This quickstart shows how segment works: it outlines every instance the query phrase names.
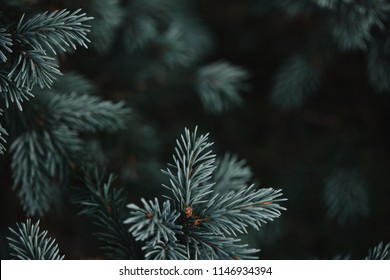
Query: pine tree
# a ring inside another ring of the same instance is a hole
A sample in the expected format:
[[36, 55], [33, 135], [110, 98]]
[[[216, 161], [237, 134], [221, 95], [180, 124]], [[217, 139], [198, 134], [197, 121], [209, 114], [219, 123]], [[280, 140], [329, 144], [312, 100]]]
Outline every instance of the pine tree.
[[[360, 258], [372, 246], [367, 258], [380, 259], [388, 256], [388, 229], [385, 222], [388, 216], [387, 134], [389, 75], [387, 43], [389, 36], [389, 1], [327, 0], [229, 0], [225, 1], [103, 0], [0, 0], [0, 175], [2, 216], [1, 245], [6, 228], [17, 223], [9, 237], [11, 258], [62, 258], [54, 242], [38, 229], [38, 224], [25, 219], [32, 217], [61, 241], [68, 238], [58, 225], [68, 223], [87, 249], [81, 253], [84, 258], [133, 259], [258, 258], [346, 258]], [[209, 132], [210, 136], [188, 131], [178, 140], [173, 163], [164, 168], [171, 155], [171, 142], [184, 128], [197, 126]], [[197, 150], [206, 153], [196, 174], [187, 154]], [[80, 247], [69, 241], [61, 250], [69, 258], [80, 257]], [[288, 200], [278, 207], [279, 191], [254, 187], [264, 185], [281, 187]], [[263, 197], [271, 197], [260, 207], [240, 207]], [[277, 217], [283, 205], [289, 211], [271, 223], [263, 223]], [[33, 249], [27, 238], [33, 238], [39, 246]], [[185, 188], [194, 184], [198, 183], [194, 193]], [[208, 136], [216, 143], [211, 153]], [[76, 218], [75, 209], [79, 209], [82, 215]], [[0, 245], [1, 256], [8, 255]]]

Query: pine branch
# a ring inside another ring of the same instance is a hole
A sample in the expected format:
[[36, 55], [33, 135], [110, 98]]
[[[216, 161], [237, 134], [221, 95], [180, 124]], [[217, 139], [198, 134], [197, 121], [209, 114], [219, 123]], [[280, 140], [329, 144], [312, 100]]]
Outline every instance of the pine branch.
[[61, 73], [56, 62], [54, 58], [47, 56], [45, 50], [26, 50], [19, 53], [18, 58], [14, 62], [12, 68], [8, 74], [8, 78], [15, 82], [17, 88], [25, 88], [30, 91], [37, 84], [42, 88], [46, 87], [50, 88], [51, 84], [55, 81], [57, 75], [61, 75]]
[[12, 43], [11, 35], [6, 28], [0, 27], [0, 61], [2, 62], [6, 62], [8, 58], [7, 59], [7, 54], [12, 53], [12, 49], [9, 47], [12, 47], [13, 44]]
[[60, 76], [52, 86], [50, 91], [61, 93], [69, 93], [76, 92], [80, 94], [78, 95], [91, 95], [95, 92], [95, 88], [91, 81], [86, 78], [82, 75], [76, 72], [68, 72], [61, 76]]
[[[170, 178], [170, 185], [162, 185], [171, 192], [161, 209], [158, 199], [147, 202], [142, 198], [143, 208], [133, 204], [127, 205], [130, 209], [130, 217], [124, 222], [130, 225], [129, 230], [136, 240], [143, 241], [145, 245], [142, 249], [146, 252], [148, 258], [167, 259], [229, 259], [254, 258], [250, 255], [259, 251], [249, 248], [238, 239], [225, 236], [240, 233], [246, 233], [246, 227], [251, 226], [258, 230], [261, 224], [280, 216], [280, 210], [285, 210], [277, 203], [286, 200], [281, 197], [281, 190], [267, 189], [254, 190], [253, 186], [221, 195], [213, 188], [214, 156], [209, 149], [212, 143], [208, 143], [208, 134], [197, 136], [197, 127], [193, 133], [185, 128], [185, 133], [176, 143], [174, 158], [174, 164], [169, 165], [168, 169], [162, 172]], [[227, 182], [232, 178], [228, 176]]]
[[25, 15], [23, 15], [16, 27], [15, 34], [15, 42], [22, 45], [27, 44], [36, 50], [49, 51], [56, 55], [58, 51], [66, 52], [66, 46], [77, 50], [77, 46], [81, 46], [88, 48], [87, 44], [91, 41], [87, 38], [87, 34], [89, 31], [90, 25], [85, 24], [84, 22], [93, 19], [92, 17], [87, 17], [85, 13], [80, 13], [81, 9], [71, 12], [65, 9], [59, 10], [50, 13], [46, 12], [37, 15], [29, 19], [24, 20]]
[[194, 17], [191, 9], [187, 9], [192, 3], [180, 1], [150, 1], [147, 3], [137, 0], [129, 2], [125, 19], [123, 37], [126, 48], [132, 52], [144, 53], [149, 52], [158, 53], [158, 58], [152, 57], [151, 65], [158, 63], [160, 67], [174, 69], [178, 67], [188, 67], [193, 65], [203, 57], [212, 48], [213, 44], [211, 37], [207, 29]]
[[89, 163], [93, 161], [93, 155], [88, 154], [86, 141], [80, 137], [80, 133], [94, 133], [102, 131], [114, 132], [125, 128], [129, 114], [129, 109], [125, 108], [122, 103], [115, 104], [108, 101], [103, 101], [97, 97], [85, 95], [78, 95], [74, 92], [67, 94], [46, 91], [36, 94], [36, 98], [26, 105], [26, 113], [22, 115], [20, 121], [26, 131], [19, 135], [11, 145], [11, 150], [13, 154], [11, 166], [14, 180], [14, 187], [22, 201], [25, 211], [30, 215], [43, 215], [49, 208], [56, 190], [54, 182], [58, 179], [61, 183], [69, 173], [69, 169], [75, 162], [80, 165]]
[[161, 31], [158, 26], [165, 25], [167, 20], [166, 17], [170, 15], [170, 9], [166, 10], [167, 13], [161, 13], [165, 5], [170, 5], [175, 1], [166, 2], [150, 1], [146, 3], [145, 1], [136, 0], [134, 1], [128, 2], [126, 16], [124, 20], [125, 24], [123, 26], [124, 29], [123, 36], [124, 43], [127, 49], [131, 52], [139, 51], [141, 52], [148, 48], [148, 45], [152, 45], [160, 35]]
[[125, 128], [127, 124], [131, 110], [129, 108], [125, 107], [123, 102], [113, 103], [109, 101], [102, 101], [99, 97], [86, 95], [85, 94], [81, 95], [74, 92], [66, 94], [56, 94], [51, 97], [47, 104], [47, 108], [52, 114], [49, 122], [54, 125], [61, 123], [73, 130], [77, 130], [81, 131], [94, 133], [100, 131], [114, 132]]
[[287, 200], [278, 197], [282, 196], [281, 190], [275, 190], [271, 188], [264, 188], [255, 190], [253, 186], [237, 191], [232, 191], [225, 195], [216, 194], [206, 205], [203, 205], [203, 209], [197, 209], [197, 212], [200, 212], [200, 217], [204, 217], [203, 227], [218, 235], [236, 235], [239, 233], [247, 233], [246, 227], [250, 226], [259, 231], [262, 224], [277, 218], [281, 215], [280, 210], [287, 210], [276, 203]]
[[390, 31], [386, 30], [381, 36], [380, 38], [376, 38], [369, 46], [367, 57], [367, 69], [369, 79], [372, 85], [380, 92], [388, 92], [390, 89], [390, 50]]
[[[4, 135], [8, 135], [7, 131], [2, 127], [1, 122], [0, 123], [0, 154], [3, 154], [4, 153], [6, 149], [5, 148], [3, 145], [3, 143], [6, 143], [6, 141], [4, 137], [2, 136]], [[2, 112], [3, 112], [0, 108], [0, 116], [2, 116]]]
[[300, 106], [306, 97], [314, 93], [318, 86], [321, 74], [321, 69], [310, 64], [305, 57], [300, 54], [289, 59], [281, 68], [276, 77], [275, 85], [272, 91], [271, 99], [274, 104], [282, 108], [291, 108]]
[[218, 61], [206, 66], [201, 67], [197, 72], [196, 83], [196, 90], [201, 99], [205, 109], [211, 112], [221, 112], [242, 104], [242, 99], [239, 94], [239, 91], [247, 89], [248, 86], [245, 81], [249, 78], [249, 74], [245, 69], [233, 65], [224, 61]]
[[341, 49], [347, 50], [360, 49], [365, 50], [367, 47], [367, 43], [372, 40], [371, 32], [374, 26], [380, 29], [384, 29], [384, 20], [387, 19], [387, 14], [390, 10], [390, 4], [385, 0], [372, 0], [370, 1], [339, 1], [337, 8], [331, 15], [330, 20], [331, 33]]
[[179, 208], [183, 213], [187, 207], [193, 207], [197, 204], [202, 203], [204, 198], [211, 193], [213, 184], [209, 182], [211, 178], [214, 169], [215, 155], [213, 155], [211, 150], [207, 149], [213, 144], [208, 142], [208, 134], [197, 136], [197, 127], [194, 132], [191, 133], [188, 129], [185, 129], [185, 135], [181, 135], [181, 140], [176, 140], [175, 154], [173, 156], [174, 164], [170, 164], [167, 169], [162, 172], [170, 178], [170, 186], [164, 185], [163, 186], [172, 192], [173, 196], [170, 197], [179, 204]]
[[160, 242], [152, 246], [145, 246], [145, 259], [150, 260], [185, 260], [189, 259], [187, 254], [188, 254], [186, 246], [182, 244], [173, 242], [163, 243], [165, 242]]
[[132, 224], [129, 229], [129, 230], [137, 241], [144, 241], [148, 239], [148, 246], [154, 246], [161, 242], [167, 244], [171, 242], [173, 243], [177, 240], [176, 235], [181, 233], [181, 226], [174, 224], [180, 215], [177, 211], [171, 209], [170, 201], [165, 201], [161, 209], [159, 205], [159, 202], [156, 197], [155, 200], [147, 202], [143, 199], [141, 199], [145, 209], [143, 209], [134, 204], [129, 204], [127, 207], [131, 210], [130, 217], [123, 222], [127, 224]]
[[9, 242], [9, 246], [11, 250], [11, 254], [15, 259], [24, 260], [61, 260], [65, 257], [59, 254], [59, 249], [57, 244], [54, 238], [47, 237], [47, 231], [41, 231], [39, 225], [40, 221], [39, 220], [34, 224], [31, 219], [27, 219], [26, 223], [17, 223], [17, 229], [9, 228], [10, 234], [7, 238]]
[[50, 88], [56, 79], [61, 74], [58, 63], [55, 57], [59, 51], [65, 52], [70, 48], [76, 49], [80, 45], [86, 47], [89, 40], [86, 36], [89, 31], [89, 26], [83, 22], [93, 19], [78, 10], [72, 12], [65, 10], [51, 12], [46, 12], [35, 16], [26, 20], [24, 14], [13, 29], [8, 29], [4, 27], [0, 27], [0, 60], [7, 63], [0, 71], [0, 93], [4, 97], [7, 108], [11, 102], [15, 102], [20, 110], [22, 109], [22, 102], [33, 96], [32, 91], [37, 84], [42, 88]]
[[356, 221], [359, 218], [367, 216], [370, 211], [367, 189], [364, 180], [358, 172], [357, 170], [351, 169], [338, 169], [340, 170], [335, 170], [327, 180], [325, 188], [325, 192], [324, 196], [327, 209], [327, 213], [330, 218], [335, 219], [338, 223], [343, 224]]
[[37, 215], [41, 216], [48, 210], [53, 198], [53, 192], [54, 184], [51, 179], [59, 172], [59, 176], [64, 177], [64, 173], [65, 166], [61, 154], [56, 148], [55, 140], [53, 139], [53, 135], [47, 132], [41, 133], [34, 131], [27, 131], [12, 142], [11, 151], [13, 155], [11, 164], [12, 172], [14, 180], [13, 189], [16, 190], [24, 208], [28, 215]]
[[370, 249], [367, 256], [366, 255], [365, 260], [390, 260], [390, 243], [385, 244], [382, 242], [375, 246], [375, 247]]
[[192, 246], [193, 255], [192, 259], [211, 259], [209, 260], [218, 259], [232, 259], [236, 260], [243, 259], [257, 259], [253, 255], [261, 250], [249, 248], [247, 244], [242, 244], [240, 239], [226, 237], [222, 235], [218, 235], [212, 234], [207, 231], [201, 231], [199, 232], [189, 234], [188, 241]]
[[0, 92], [2, 96], [4, 99], [6, 107], [9, 108], [10, 104], [15, 102], [20, 111], [22, 111], [22, 107], [21, 103], [26, 100], [29, 100], [30, 97], [34, 97], [33, 93], [32, 93], [30, 88], [24, 87], [18, 87], [14, 81], [8, 77], [8, 73], [5, 71], [1, 71], [0, 69]]
[[187, 67], [192, 65], [203, 57], [212, 47], [211, 37], [204, 27], [195, 20], [190, 15], [186, 14], [181, 16], [174, 16], [166, 31], [157, 38], [157, 43], [162, 45], [162, 49], [166, 49], [162, 54], [162, 58], [165, 64], [172, 68], [175, 67], [182, 66]]
[[128, 230], [123, 224], [126, 214], [126, 199], [127, 195], [123, 188], [115, 189], [113, 186], [114, 176], [110, 175], [105, 183], [103, 180], [105, 176], [96, 169], [93, 175], [91, 171], [85, 173], [84, 180], [85, 186], [76, 188], [72, 202], [81, 206], [81, 211], [78, 213], [90, 217], [92, 221], [99, 229], [96, 235], [103, 244], [102, 248], [110, 259], [138, 259], [137, 254], [137, 247], [134, 240], [128, 232]]
[[[117, 33], [117, 29], [123, 21], [124, 13], [124, 9], [120, 5], [118, 0], [92, 0], [86, 8], [87, 13], [93, 17], [91, 32], [90, 37], [91, 37], [92, 45], [97, 51], [101, 53], [105, 53], [109, 51], [111, 47]], [[135, 36], [132, 40], [136, 40]]]
[[3, 134], [7, 135], [7, 133], [5, 129], [0, 126], [0, 154], [5, 154], [3, 153], [7, 150], [6, 149], [3, 144], [4, 143], [6, 143], [6, 141], [3, 137]]
[[237, 156], [227, 153], [221, 158], [216, 160], [216, 168], [213, 174], [213, 180], [215, 183], [214, 189], [219, 192], [226, 192], [232, 190], [237, 190], [247, 185], [252, 177], [252, 172], [248, 166], [245, 160], [239, 160]]

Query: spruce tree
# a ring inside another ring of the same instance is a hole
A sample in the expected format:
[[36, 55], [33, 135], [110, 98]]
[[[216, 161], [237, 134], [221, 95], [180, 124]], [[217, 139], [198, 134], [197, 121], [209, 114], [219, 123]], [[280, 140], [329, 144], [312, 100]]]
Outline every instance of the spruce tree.
[[388, 50], [390, 5], [384, 0], [229, 0], [225, 1], [137, 0], [63, 0], [0, 0], [0, 175], [2, 215], [0, 251], [2, 258], [30, 259], [95, 258], [123, 259], [217, 259], [278, 258], [282, 259], [321, 258], [388, 259], [389, 253], [387, 220], [389, 213], [387, 124], [390, 84]]

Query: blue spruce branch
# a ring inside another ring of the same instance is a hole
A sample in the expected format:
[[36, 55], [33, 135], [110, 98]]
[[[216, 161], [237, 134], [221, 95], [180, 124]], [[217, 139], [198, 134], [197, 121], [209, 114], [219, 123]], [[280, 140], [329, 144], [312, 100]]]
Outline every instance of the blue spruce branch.
[[[239, 190], [221, 194], [216, 189], [213, 180], [213, 173], [215, 169], [215, 157], [210, 148], [212, 143], [208, 142], [208, 134], [198, 136], [196, 127], [193, 133], [186, 129], [184, 134], [176, 142], [175, 153], [173, 157], [174, 164], [169, 164], [167, 169], [162, 171], [169, 179], [170, 185], [162, 185], [169, 190], [168, 199], [161, 206], [158, 199], [148, 202], [142, 198], [143, 208], [129, 203], [130, 215], [124, 222], [129, 225], [129, 231], [136, 239], [144, 242], [144, 250], [147, 258], [168, 259], [231, 259], [254, 258], [253, 254], [259, 250], [249, 248], [234, 236], [247, 232], [247, 227], [251, 226], [258, 230], [261, 225], [280, 216], [280, 211], [285, 209], [277, 203], [284, 201], [281, 191], [270, 188], [264, 189], [257, 189], [253, 186], [248, 187], [244, 186]], [[229, 174], [229, 170], [221, 170], [222, 174]], [[243, 169], [243, 177], [247, 176], [247, 170]], [[221, 167], [230, 168], [229, 164]]]
[[11, 35], [7, 30], [6, 28], [2, 27], [0, 27], [0, 59], [2, 62], [6, 62], [8, 58], [6, 56], [13, 52], [12, 51], [11, 46], [12, 48], [12, 42]]
[[109, 259], [138, 259], [138, 247], [133, 237], [128, 232], [128, 228], [122, 223], [127, 216], [126, 205], [127, 194], [123, 188], [115, 188], [113, 184], [115, 177], [111, 174], [105, 182], [105, 173], [95, 169], [94, 171], [90, 170], [85, 170], [84, 182], [83, 186], [75, 187], [72, 202], [80, 206], [81, 209], [79, 214], [85, 215], [91, 218], [92, 223], [96, 225], [98, 229], [96, 235], [103, 245], [102, 248]]
[[37, 15], [29, 19], [25, 20], [23, 15], [16, 28], [14, 37], [15, 43], [23, 45], [26, 44], [30, 45], [33, 49], [49, 51], [56, 55], [58, 51], [67, 52], [66, 46], [76, 50], [79, 45], [88, 48], [87, 43], [91, 43], [87, 36], [91, 26], [84, 23], [94, 18], [90, 17], [87, 17], [85, 13], [80, 13], [81, 9], [71, 12], [65, 9], [62, 10], [58, 10], [50, 13], [46, 12]]
[[32, 223], [31, 219], [27, 219], [26, 223], [17, 223], [17, 229], [9, 228], [10, 233], [8, 238], [7, 237], [11, 251], [11, 255], [14, 259], [25, 260], [62, 260], [64, 257], [64, 255], [60, 255], [58, 245], [53, 237], [47, 237], [47, 231], [41, 231], [39, 225], [40, 222], [39, 219], [36, 223]]
[[[82, 95], [77, 94], [72, 88], [67, 89], [60, 85], [59, 88], [70, 93], [56, 92], [46, 90], [36, 93], [36, 98], [27, 103], [25, 113], [20, 115], [19, 124], [24, 130], [11, 143], [12, 161], [11, 165], [14, 181], [13, 187], [17, 192], [28, 215], [43, 215], [48, 209], [58, 189], [57, 181], [62, 182], [69, 174], [71, 167], [75, 165], [90, 164], [93, 160], [93, 155], [88, 154], [87, 148], [87, 141], [80, 136], [81, 133], [113, 132], [123, 129], [127, 126], [131, 110], [126, 108], [122, 102], [116, 103], [102, 100], [96, 96]], [[79, 76], [74, 76], [78, 83], [82, 81]]]
[[84, 23], [91, 20], [91, 17], [87, 17], [85, 13], [81, 13], [81, 9], [71, 12], [65, 9], [55, 11], [50, 13], [46, 12], [39, 14], [29, 18], [24, 14], [16, 25], [11, 23], [7, 26], [0, 26], [0, 60], [8, 63], [2, 65], [0, 71], [0, 82], [1, 80], [0, 93], [5, 100], [5, 104], [8, 108], [11, 102], [15, 102], [19, 109], [22, 110], [22, 102], [33, 96], [33, 89], [37, 85], [41, 88], [50, 88], [54, 82], [61, 73], [56, 56], [60, 52], [66, 52], [79, 46], [87, 47], [87, 43], [90, 42], [87, 36], [90, 26]]

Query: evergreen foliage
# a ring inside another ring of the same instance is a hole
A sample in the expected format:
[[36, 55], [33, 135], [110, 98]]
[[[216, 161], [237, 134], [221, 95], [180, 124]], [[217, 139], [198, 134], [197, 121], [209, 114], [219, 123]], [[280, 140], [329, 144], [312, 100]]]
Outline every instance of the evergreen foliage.
[[[7, 135], [7, 133], [5, 129], [1, 126], [1, 122], [0, 124], [0, 154], [3, 154], [5, 150], [5, 148], [3, 144], [4, 143], [6, 142], [5, 137], [4, 139], [3, 135]], [[0, 108], [0, 116], [2, 115], [2, 111]]]
[[64, 255], [60, 255], [58, 245], [55, 239], [47, 236], [48, 231], [41, 231], [39, 225], [40, 221], [39, 220], [35, 223], [32, 222], [30, 218], [24, 223], [17, 223], [16, 229], [9, 228], [10, 233], [8, 239], [11, 251], [11, 255], [14, 259], [25, 260], [60, 260], [64, 258]]
[[245, 80], [249, 79], [249, 73], [240, 67], [234, 66], [224, 61], [218, 61], [206, 66], [204, 66], [198, 70], [197, 77], [197, 91], [200, 96], [206, 110], [213, 112], [222, 112], [229, 109], [232, 106], [236, 106], [241, 104], [242, 100], [238, 92], [246, 87]]
[[97, 227], [96, 237], [104, 244], [102, 248], [105, 252], [106, 256], [111, 259], [138, 259], [137, 245], [132, 237], [128, 233], [128, 228], [122, 223], [127, 215], [126, 206], [126, 200], [127, 196], [123, 188], [114, 189], [113, 185], [114, 177], [111, 173], [106, 182], [104, 182], [105, 177], [104, 173], [99, 173], [98, 168], [93, 171], [89, 170], [85, 172], [83, 186], [75, 188], [73, 196], [74, 196], [73, 202], [81, 207], [80, 214], [88, 216]]
[[[94, 0], [82, 8], [95, 18], [91, 23], [91, 43], [94, 49], [108, 61], [108, 65], [117, 69], [126, 69], [117, 74], [124, 76], [127, 81], [127, 86], [136, 92], [150, 91], [150, 84], [156, 84], [161, 87], [185, 87], [189, 91], [197, 93], [204, 106], [205, 110], [212, 112], [220, 112], [229, 110], [243, 103], [239, 93], [247, 88], [248, 71], [243, 68], [224, 61], [219, 61], [205, 65], [199, 62], [213, 50], [213, 39], [205, 25], [197, 19], [194, 9], [194, 3], [175, 0], [167, 2], [162, 0], [144, 1], [127, 1], [124, 5], [115, 0], [107, 1]], [[120, 49], [121, 57], [118, 62], [117, 53]], [[131, 65], [123, 63], [131, 60]]]
[[365, 259], [368, 260], [390, 260], [390, 243], [384, 244], [382, 242], [375, 246], [375, 247], [370, 249], [368, 254]]
[[[370, 250], [367, 259], [388, 259], [389, 214], [388, 163], [388, 113], [390, 81], [389, 38], [389, 0], [228, 0], [224, 1], [138, 0], [87, 0], [0, 0], [0, 177], [3, 232], [16, 221], [32, 216], [44, 217], [44, 222], [70, 225], [66, 230], [56, 233], [59, 240], [64, 240], [68, 258], [151, 259], [205, 259], [270, 258], [274, 259], [331, 258], [341, 252], [349, 254], [336, 256], [341, 259], [363, 256], [369, 244], [380, 244]], [[39, 257], [60, 258], [55, 242], [40, 231], [37, 225], [28, 220], [13, 230], [10, 241], [13, 258], [33, 258]], [[173, 163], [160, 173], [171, 153], [165, 149], [182, 127], [199, 124], [213, 135], [218, 145], [212, 146], [207, 136], [188, 130], [177, 140]], [[289, 201], [288, 214], [272, 223], [268, 223], [280, 215], [282, 196], [279, 190], [256, 188], [251, 176], [268, 185], [280, 185]], [[90, 236], [96, 236], [103, 250], [96, 250], [96, 241]], [[105, 177], [101, 168], [118, 175]], [[80, 207], [81, 217], [75, 217], [75, 206]], [[0, 256], [9, 255], [1, 245]], [[233, 152], [219, 156], [225, 149]], [[92, 226], [83, 223], [91, 219]], [[74, 204], [67, 203], [70, 195]], [[29, 239], [38, 241], [31, 245]]]
[[7, 64], [2, 66], [0, 75], [1, 79], [1, 92], [7, 108], [10, 102], [16, 103], [21, 111], [22, 109], [21, 103], [33, 95], [32, 91], [36, 84], [41, 88], [50, 88], [57, 76], [61, 74], [56, 56], [58, 52], [65, 52], [69, 49], [75, 49], [79, 46], [87, 47], [86, 43], [90, 41], [86, 36], [89, 31], [89, 26], [83, 22], [92, 20], [79, 10], [72, 12], [65, 10], [55, 11], [50, 13], [45, 12], [26, 19], [24, 13], [16, 25], [9, 23], [1, 27], [0, 32], [0, 45], [2, 49], [0, 56], [3, 62], [7, 62]]
[[[309, 1], [279, 0], [275, 2], [275, 7], [283, 10], [293, 17], [301, 15], [316, 17], [320, 21], [306, 47], [306, 52], [314, 54], [318, 57], [326, 57], [327, 63], [308, 64], [300, 55], [295, 55], [286, 62], [279, 71], [271, 97], [274, 103], [282, 107], [297, 107], [301, 105], [305, 97], [317, 91], [320, 74], [325, 66], [335, 61], [336, 52], [343, 52], [360, 51], [365, 53], [367, 58], [368, 79], [378, 91], [384, 91], [388, 89], [389, 80], [387, 71], [388, 67], [388, 57], [385, 45], [389, 37], [387, 27], [390, 10], [389, 1], [381, 0], [368, 1], [342, 0], [313, 0]], [[319, 41], [323, 42], [324, 46], [313, 43]]]
[[357, 170], [353, 169], [338, 169], [331, 174], [331, 175], [328, 179], [325, 186], [325, 192], [324, 196], [329, 217], [336, 220], [341, 224], [356, 221], [358, 218], [365, 217], [369, 214], [370, 209], [367, 188], [364, 180]]
[[374, 41], [368, 48], [367, 61], [367, 71], [369, 80], [373, 86], [380, 92], [388, 92], [390, 89], [390, 80], [389, 63], [390, 59], [389, 46], [390, 39], [389, 30], [385, 30], [385, 35], [381, 36]]
[[253, 175], [251, 170], [247, 164], [246, 160], [237, 158], [239, 157], [234, 154], [226, 153], [220, 158], [216, 159], [215, 166], [216, 164], [216, 168], [213, 173], [212, 179], [215, 183], [213, 188], [219, 192], [227, 192], [231, 190], [238, 190], [244, 186], [248, 185]]
[[90, 35], [92, 47], [100, 53], [105, 53], [110, 49], [116, 34], [116, 29], [121, 23], [123, 19], [124, 14], [117, 0], [93, 0], [89, 2], [89, 6], [85, 7], [87, 14], [93, 17], [92, 26]]
[[[262, 224], [280, 216], [280, 210], [286, 210], [277, 203], [284, 200], [280, 191], [271, 188], [257, 189], [252, 186], [221, 194], [215, 191], [212, 176], [215, 169], [215, 156], [209, 147], [213, 144], [208, 141], [208, 134], [198, 136], [196, 127], [192, 133], [187, 128], [184, 135], [176, 141], [175, 153], [173, 157], [174, 164], [169, 164], [167, 169], [162, 172], [168, 176], [170, 184], [162, 185], [171, 192], [161, 206], [157, 198], [148, 202], [142, 198], [143, 208], [129, 203], [130, 217], [124, 222], [130, 225], [129, 232], [138, 240], [144, 241], [145, 259], [238, 259], [253, 258], [252, 254], [258, 250], [247, 248], [247, 245], [240, 244], [240, 239], [235, 238], [238, 234], [247, 233], [247, 228], [252, 227], [258, 230]], [[226, 182], [234, 184], [235, 180], [229, 182], [230, 174], [229, 164], [218, 168], [225, 168]], [[245, 171], [239, 177], [247, 177], [247, 169], [240, 169]]]
[[315, 66], [310, 64], [305, 57], [301, 55], [293, 57], [280, 69], [278, 74], [275, 79], [275, 86], [272, 92], [271, 98], [274, 103], [282, 108], [293, 108], [302, 104], [305, 98], [314, 92], [318, 86], [321, 74], [320, 70]]
[[[95, 133], [101, 131], [112, 132], [126, 127], [130, 110], [120, 102], [115, 104], [109, 101], [103, 101], [99, 97], [76, 93], [72, 88], [63, 89], [58, 93], [55, 88], [36, 93], [36, 97], [25, 105], [25, 115], [14, 110], [17, 115], [15, 126], [23, 127], [23, 131], [11, 142], [12, 161], [11, 166], [14, 179], [13, 187], [17, 192], [22, 202], [23, 207], [28, 215], [43, 215], [48, 209], [54, 198], [53, 194], [57, 193], [58, 186], [64, 183], [69, 175], [70, 168], [76, 164], [82, 165], [94, 160], [87, 148], [87, 141], [80, 137], [80, 133]], [[80, 85], [81, 77], [74, 75], [64, 80], [60, 79], [57, 88], [61, 90], [61, 85], [69, 79], [75, 78], [74, 82], [65, 86]]]

